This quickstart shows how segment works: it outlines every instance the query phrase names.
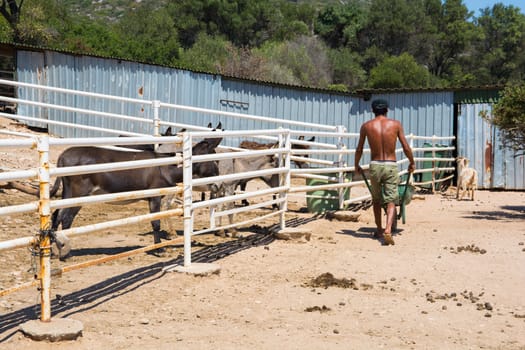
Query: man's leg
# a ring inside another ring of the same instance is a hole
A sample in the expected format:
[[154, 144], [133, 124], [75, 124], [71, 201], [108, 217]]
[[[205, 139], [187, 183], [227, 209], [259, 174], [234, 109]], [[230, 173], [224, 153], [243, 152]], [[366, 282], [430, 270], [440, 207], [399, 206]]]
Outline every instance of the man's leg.
[[398, 189], [399, 177], [397, 167], [398, 166], [394, 164], [392, 165], [385, 166], [385, 170], [383, 179], [384, 183], [384, 200], [387, 204], [386, 212], [387, 212], [386, 226], [385, 231], [383, 237], [383, 245], [394, 245], [394, 241], [392, 237], [392, 227], [395, 219], [396, 211], [396, 204], [398, 200]]
[[394, 241], [392, 237], [392, 228], [393, 222], [395, 219], [395, 203], [391, 202], [387, 204], [387, 215], [386, 226], [384, 234], [384, 245], [395, 245]]
[[382, 185], [380, 181], [381, 177], [381, 172], [382, 166], [375, 164], [370, 164], [370, 176], [371, 190], [370, 188], [372, 199], [374, 216], [376, 225], [376, 231], [374, 234], [374, 238], [380, 239], [383, 235], [382, 220], [382, 208], [383, 194]]

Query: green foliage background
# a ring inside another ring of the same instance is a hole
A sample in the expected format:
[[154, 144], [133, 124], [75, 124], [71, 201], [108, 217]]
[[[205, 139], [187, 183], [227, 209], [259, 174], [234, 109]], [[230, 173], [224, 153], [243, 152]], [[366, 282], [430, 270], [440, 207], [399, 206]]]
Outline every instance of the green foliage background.
[[502, 138], [504, 146], [516, 150], [516, 156], [525, 154], [525, 82], [518, 84], [509, 84], [501, 94], [501, 97], [494, 107], [493, 112], [493, 116], [487, 116], [493, 124], [499, 128]]
[[483, 9], [479, 17], [473, 17], [461, 0], [195, 0], [102, 0], [24, 0], [17, 20], [3, 14], [0, 18], [0, 40], [144, 62], [253, 79], [346, 91], [365, 88], [405, 88], [489, 85], [523, 81], [525, 75], [525, 16], [519, 8], [499, 4]]

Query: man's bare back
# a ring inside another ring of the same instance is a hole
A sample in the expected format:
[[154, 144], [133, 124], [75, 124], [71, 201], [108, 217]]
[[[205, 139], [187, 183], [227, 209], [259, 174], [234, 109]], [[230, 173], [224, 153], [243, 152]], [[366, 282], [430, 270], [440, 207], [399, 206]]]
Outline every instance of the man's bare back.
[[409, 159], [409, 172], [413, 172], [415, 168], [412, 152], [405, 137], [403, 127], [399, 121], [387, 118], [386, 115], [376, 115], [375, 118], [363, 124], [360, 131], [360, 137], [356, 151], [356, 169], [359, 169], [358, 164], [362, 154], [365, 140], [367, 139], [370, 147], [372, 161], [396, 161], [396, 143], [398, 138], [402, 146], [403, 150]]
[[362, 126], [362, 130], [366, 136], [371, 150], [371, 160], [376, 161], [396, 161], [395, 146], [402, 125], [397, 121], [389, 119], [383, 116], [379, 116], [374, 119], [367, 122]]

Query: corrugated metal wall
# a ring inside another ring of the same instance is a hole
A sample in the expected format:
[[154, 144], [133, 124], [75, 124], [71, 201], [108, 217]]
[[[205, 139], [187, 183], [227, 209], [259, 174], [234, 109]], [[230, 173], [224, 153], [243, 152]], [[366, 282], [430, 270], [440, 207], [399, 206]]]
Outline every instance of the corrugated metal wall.
[[[314, 123], [336, 125], [344, 125], [350, 133], [358, 133], [361, 125], [365, 121], [373, 117], [371, 110], [371, 101], [376, 98], [386, 98], [390, 104], [389, 117], [399, 120], [403, 123], [406, 133], [429, 136], [436, 135], [453, 135], [453, 92], [400, 93], [375, 95], [367, 101], [355, 96], [315, 92], [304, 90], [286, 89], [279, 87], [260, 85], [250, 82], [231, 81], [225, 78], [222, 82], [221, 109], [229, 111], [295, 120]], [[264, 124], [244, 124], [242, 120], [234, 128], [258, 127]]]
[[[382, 98], [389, 100], [390, 110], [387, 115], [392, 119], [400, 120], [404, 128], [405, 134], [412, 134], [420, 136], [450, 136], [454, 135], [454, 126], [453, 103], [454, 94], [450, 91], [437, 91], [433, 92], [421, 92], [399, 93], [373, 95], [371, 99]], [[364, 104], [364, 112], [368, 113], [368, 117], [372, 116], [370, 109], [370, 103]], [[421, 148], [426, 141], [420, 140], [413, 145]]]
[[[367, 101], [359, 97], [347, 95], [325, 93], [296, 89], [289, 89], [267, 85], [256, 84], [252, 82], [222, 79], [221, 110], [280, 118], [313, 123], [333, 125], [343, 125], [351, 133], [358, 133], [363, 122], [374, 117], [371, 111], [371, 101], [376, 98], [386, 98], [390, 104], [389, 117], [399, 120], [403, 123], [406, 134], [413, 134], [423, 136], [454, 136], [453, 109], [453, 92], [398, 93], [374, 95]], [[232, 124], [228, 124], [226, 128], [241, 129], [272, 128], [276, 126], [268, 123], [245, 120], [237, 120]], [[348, 147], [353, 148], [357, 147], [357, 139], [348, 142]], [[326, 138], [321, 137], [316, 139], [321, 142], [335, 142]], [[423, 146], [424, 141], [417, 141], [414, 146]]]
[[[366, 99], [356, 96], [305, 89], [299, 89], [227, 78], [220, 76], [118, 60], [65, 54], [51, 51], [29, 51], [19, 50], [17, 56], [17, 75], [18, 81], [147, 100], [159, 100], [163, 102], [247, 114], [329, 125], [344, 125], [350, 133], [358, 133], [362, 122], [373, 118], [369, 104], [376, 98], [386, 98], [390, 104], [389, 117], [402, 121], [406, 134], [425, 136], [451, 136], [456, 134], [454, 118], [454, 91], [424, 91], [375, 94]], [[492, 107], [487, 105], [462, 105], [457, 128], [459, 154], [469, 157], [480, 174], [480, 188], [525, 189], [523, 156], [515, 158], [509, 151], [500, 149], [500, 141], [497, 134], [480, 118], [478, 109]], [[46, 93], [20, 88], [18, 93], [21, 98], [29, 98], [33, 100], [153, 119], [151, 108], [145, 104], [119, 103], [54, 93]], [[118, 121], [76, 113], [54, 111], [43, 108], [20, 105], [17, 113], [49, 119], [74, 122], [81, 121], [108, 128], [151, 134], [153, 126], [135, 122]], [[184, 111], [163, 109], [160, 116], [162, 120], [202, 126], [220, 121], [227, 130], [275, 128], [278, 124]], [[98, 136], [96, 132], [50, 125], [50, 132], [57, 135], [70, 137], [87, 136]], [[486, 148], [490, 145], [493, 162], [487, 167]], [[357, 140], [349, 141], [348, 148], [356, 147]], [[330, 142], [334, 141], [317, 137], [317, 141]], [[425, 141], [418, 141], [414, 146], [421, 147]], [[353, 159], [346, 159], [352, 165]]]
[[462, 104], [460, 110], [460, 114], [458, 117], [458, 155], [467, 157], [470, 161], [470, 166], [477, 170], [478, 174], [478, 184], [479, 188], [492, 189], [521, 190], [525, 189], [525, 156], [516, 156], [515, 152], [501, 147], [502, 143], [498, 130], [481, 117], [481, 113], [486, 113], [491, 116], [492, 110], [492, 104], [486, 103], [482, 104]]
[[[220, 110], [276, 118], [287, 120], [327, 125], [343, 125], [348, 128], [349, 124], [354, 118], [350, 112], [354, 105], [359, 103], [359, 98], [347, 95], [323, 93], [309, 90], [285, 88], [268, 84], [264, 85], [246, 81], [230, 80], [223, 78], [220, 103]], [[261, 121], [242, 119], [229, 119], [225, 126], [228, 129], [240, 130], [247, 129], [259, 129], [274, 128], [282, 126], [286, 128], [297, 129], [296, 127]], [[334, 140], [317, 136], [316, 141], [333, 143]], [[313, 131], [313, 128], [298, 128], [302, 130]]]
[[[77, 56], [48, 51], [40, 52], [18, 51], [18, 80], [22, 82], [37, 83], [42, 85], [144, 100], [148, 101], [157, 100], [167, 103], [195, 106], [217, 110], [220, 85], [220, 80], [218, 76], [112, 59], [105, 59], [88, 56]], [[150, 104], [134, 103], [125, 103], [87, 97], [75, 96], [62, 93], [47, 93], [39, 92], [34, 89], [20, 88], [18, 93], [21, 98], [29, 98], [38, 101], [60, 105], [121, 114], [153, 120], [153, 113]], [[23, 115], [38, 116], [45, 119], [84, 124], [113, 129], [130, 131], [147, 134], [153, 134], [153, 124], [147, 124], [88, 115], [20, 105], [18, 113]], [[212, 117], [191, 112], [169, 109], [163, 109], [160, 115], [162, 120], [206, 126]], [[50, 133], [66, 137], [78, 137], [101, 136], [100, 132], [49, 125]]]

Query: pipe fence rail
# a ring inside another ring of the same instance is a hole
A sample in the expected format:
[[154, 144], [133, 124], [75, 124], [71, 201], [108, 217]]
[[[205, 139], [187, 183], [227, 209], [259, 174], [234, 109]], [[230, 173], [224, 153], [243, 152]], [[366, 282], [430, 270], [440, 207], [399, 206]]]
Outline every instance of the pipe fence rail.
[[[164, 103], [156, 100], [151, 101], [119, 97], [10, 81], [0, 79], [0, 84], [11, 85], [19, 88], [44, 90], [51, 93], [63, 93], [119, 102], [152, 106], [151, 118], [143, 118], [25, 99], [0, 96], [0, 101], [81, 114], [97, 118], [112, 118], [143, 123], [152, 129], [149, 135], [123, 130], [117, 130], [75, 123], [2, 113], [1, 116], [38, 125], [55, 125], [125, 136], [70, 138], [36, 136], [20, 132], [0, 131], [10, 138], [0, 140], [0, 150], [29, 149], [38, 154], [38, 164], [29, 169], [0, 169], [0, 182], [37, 182], [37, 198], [29, 203], [0, 207], [0, 216], [24, 213], [37, 212], [39, 217], [39, 233], [0, 242], [0, 252], [31, 246], [39, 255], [39, 272], [32, 283], [0, 291], [0, 296], [30, 286], [39, 285], [41, 297], [41, 321], [50, 321], [51, 247], [54, 233], [51, 229], [51, 214], [53, 210], [91, 204], [144, 199], [161, 196], [177, 196], [181, 198], [181, 206], [147, 214], [73, 227], [56, 232], [68, 237], [76, 236], [130, 224], [180, 216], [184, 226], [184, 266], [191, 266], [191, 241], [193, 236], [221, 230], [233, 229], [273, 217], [279, 217], [279, 228], [285, 229], [289, 197], [294, 196], [317, 199], [333, 199], [337, 201], [337, 208], [343, 209], [352, 204], [369, 199], [370, 195], [353, 197], [347, 194], [352, 187], [365, 185], [350, 165], [356, 150], [347, 146], [359, 138], [359, 134], [348, 132], [344, 126], [323, 125]], [[171, 187], [61, 199], [50, 199], [51, 178], [66, 176], [142, 168], [155, 166], [176, 166], [182, 168], [183, 181]], [[430, 186], [432, 191], [455, 176], [453, 136], [418, 136], [410, 134], [407, 138], [414, 153], [417, 168], [413, 186]], [[170, 156], [154, 159], [108, 163], [70, 167], [58, 167], [50, 162], [50, 152], [62, 147], [77, 146], [98, 146], [136, 152], [141, 150], [124, 149], [121, 145], [151, 145], [172, 144], [176, 152]], [[185, 110], [231, 118], [244, 118], [252, 120], [269, 121], [279, 126], [275, 129], [253, 130], [223, 130], [160, 120], [160, 109]], [[273, 167], [200, 178], [193, 178], [193, 165], [202, 162], [228, 160], [272, 156], [276, 161]], [[203, 188], [221, 188], [236, 181], [278, 176], [278, 186], [243, 192], [239, 191], [201, 201], [194, 201], [194, 192]], [[220, 138], [228, 140], [232, 144], [247, 139], [255, 139], [275, 143], [273, 148], [261, 150], [249, 150], [234, 146], [222, 146], [221, 153], [193, 155], [192, 148], [196, 140]], [[226, 224], [216, 224], [225, 217], [255, 210], [277, 204], [278, 209], [255, 218]], [[138, 249], [132, 252], [81, 264], [78, 268], [159, 248], [182, 240], [178, 238]], [[209, 228], [195, 230], [195, 211], [205, 210], [209, 211]], [[263, 200], [245, 207], [230, 207], [235, 200], [275, 196], [272, 200]], [[174, 136], [160, 136], [161, 126], [189, 129]], [[401, 175], [406, 175], [408, 162], [401, 149], [396, 150]], [[318, 184], [294, 185], [290, 179], [319, 180]], [[299, 137], [323, 137], [334, 142], [309, 141]], [[370, 151], [365, 148], [363, 162], [369, 161]], [[422, 147], [415, 145], [424, 141], [430, 142]], [[328, 194], [312, 194], [320, 191]], [[72, 270], [65, 266], [64, 272]]]

